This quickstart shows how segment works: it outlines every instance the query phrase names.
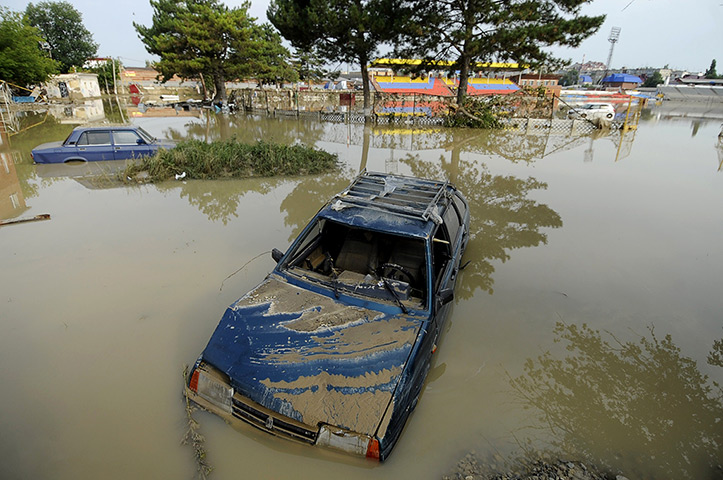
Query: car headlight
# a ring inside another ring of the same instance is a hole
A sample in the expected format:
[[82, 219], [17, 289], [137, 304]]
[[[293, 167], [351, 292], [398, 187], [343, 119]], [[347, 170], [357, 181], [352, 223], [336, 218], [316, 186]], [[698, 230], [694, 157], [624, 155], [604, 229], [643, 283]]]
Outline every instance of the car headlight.
[[232, 403], [233, 389], [225, 380], [220, 372], [213, 368], [202, 363], [193, 372], [189, 384], [189, 389], [210, 402], [215, 406], [229, 413], [232, 411]]

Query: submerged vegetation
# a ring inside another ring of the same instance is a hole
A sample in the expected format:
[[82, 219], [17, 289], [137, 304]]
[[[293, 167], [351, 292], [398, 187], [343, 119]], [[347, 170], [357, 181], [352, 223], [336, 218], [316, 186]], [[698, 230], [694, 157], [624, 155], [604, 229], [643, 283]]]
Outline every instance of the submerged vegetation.
[[302, 145], [290, 145], [274, 144], [261, 141], [255, 144], [241, 143], [233, 139], [208, 143], [197, 140], [182, 141], [172, 150], [159, 150], [154, 156], [141, 158], [136, 162], [129, 164], [123, 173], [125, 179], [142, 179], [155, 182], [176, 178], [206, 179], [257, 177], [268, 177], [278, 175], [306, 175], [332, 171], [338, 167], [338, 155]]

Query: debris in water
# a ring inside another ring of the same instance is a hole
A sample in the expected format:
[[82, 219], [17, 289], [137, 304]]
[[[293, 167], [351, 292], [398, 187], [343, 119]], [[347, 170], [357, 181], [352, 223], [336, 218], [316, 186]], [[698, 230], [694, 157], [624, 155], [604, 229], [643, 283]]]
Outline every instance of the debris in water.
[[41, 214], [30, 218], [26, 218], [9, 220], [0, 220], [0, 226], [4, 226], [13, 224], [30, 222], [46, 220], [51, 220], [50, 214]]
[[[197, 464], [198, 478], [202, 480], [206, 480], [213, 469], [206, 461], [206, 451], [204, 447], [205, 437], [198, 432], [200, 425], [193, 417], [192, 415], [196, 408], [191, 405], [188, 397], [184, 395], [186, 407], [185, 407], [188, 423], [188, 429], [181, 441], [181, 445], [191, 445], [194, 450], [194, 454]], [[183, 373], [184, 385], [188, 374], [188, 365], [184, 365]]]

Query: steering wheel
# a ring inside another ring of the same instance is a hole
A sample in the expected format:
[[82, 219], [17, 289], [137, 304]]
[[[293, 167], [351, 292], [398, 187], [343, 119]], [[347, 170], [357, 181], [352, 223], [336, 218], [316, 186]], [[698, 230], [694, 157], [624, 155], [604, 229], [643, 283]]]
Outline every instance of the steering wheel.
[[398, 264], [392, 263], [384, 263], [379, 265], [376, 271], [377, 274], [381, 277], [396, 279], [404, 281], [404, 278], [396, 278], [392, 275], [396, 273], [401, 275], [397, 275], [406, 277], [406, 283], [410, 284], [410, 285], [415, 283], [414, 277], [409, 270], [402, 266]]

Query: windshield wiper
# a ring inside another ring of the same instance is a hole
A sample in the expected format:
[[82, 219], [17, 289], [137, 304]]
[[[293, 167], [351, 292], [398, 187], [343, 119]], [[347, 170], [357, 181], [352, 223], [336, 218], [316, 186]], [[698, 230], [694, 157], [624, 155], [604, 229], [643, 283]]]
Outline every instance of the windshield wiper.
[[394, 289], [385, 277], [381, 276], [380, 278], [384, 285], [391, 294], [400, 308], [404, 314], [410, 313], [399, 297]]

